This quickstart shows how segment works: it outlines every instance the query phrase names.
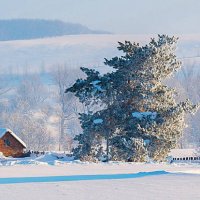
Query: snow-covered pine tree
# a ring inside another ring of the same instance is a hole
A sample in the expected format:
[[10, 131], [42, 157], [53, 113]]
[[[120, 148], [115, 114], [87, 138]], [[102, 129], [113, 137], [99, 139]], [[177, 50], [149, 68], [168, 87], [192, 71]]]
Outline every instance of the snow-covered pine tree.
[[115, 57], [110, 60], [105, 59], [105, 64], [115, 69], [112, 73], [108, 73], [103, 75], [93, 69], [81, 68], [86, 74], [86, 79], [78, 79], [72, 87], [66, 90], [68, 92], [73, 92], [81, 101], [87, 105], [99, 105], [100, 110], [90, 111], [89, 113], [80, 115], [83, 132], [75, 138], [80, 143], [74, 151], [75, 156], [84, 159], [89, 159], [96, 160], [100, 159], [103, 155], [113, 160], [134, 161], [145, 161], [149, 158], [155, 160], [164, 160], [170, 149], [175, 148], [185, 126], [184, 117], [187, 112], [193, 113], [198, 109], [199, 105], [193, 105], [189, 100], [177, 103], [174, 98], [176, 93], [174, 89], [166, 86], [162, 81], [169, 77], [181, 67], [181, 63], [176, 59], [175, 51], [177, 38], [164, 35], [158, 35], [158, 40], [152, 39], [147, 45], [143, 46], [127, 41], [120, 43], [118, 49], [123, 51], [124, 55], [120, 57]]

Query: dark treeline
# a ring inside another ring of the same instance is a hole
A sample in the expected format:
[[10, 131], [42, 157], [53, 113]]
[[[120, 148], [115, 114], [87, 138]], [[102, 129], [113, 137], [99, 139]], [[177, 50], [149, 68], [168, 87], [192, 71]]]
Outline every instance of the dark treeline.
[[12, 19], [8, 20], [0, 20], [0, 41], [15, 40], [31, 39], [38, 38], [50, 37], [66, 35], [87, 34], [97, 34], [106, 33], [108, 32], [100, 31], [96, 31], [92, 30], [87, 27], [80, 24], [68, 23], [62, 21], [56, 20], [31, 19]]

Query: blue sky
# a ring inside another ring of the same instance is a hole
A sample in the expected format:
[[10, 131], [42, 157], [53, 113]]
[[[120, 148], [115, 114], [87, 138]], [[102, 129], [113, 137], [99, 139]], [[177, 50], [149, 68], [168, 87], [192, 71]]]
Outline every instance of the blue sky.
[[59, 19], [68, 22], [80, 23], [93, 29], [106, 30], [116, 33], [133, 34], [148, 34], [152, 33], [155, 34], [160, 33], [182, 34], [195, 33], [200, 34], [200, 27], [199, 23], [200, 19], [200, 0], [120, 0], [0, 0], [0, 19], [21, 18], [34, 18], [55, 19]]

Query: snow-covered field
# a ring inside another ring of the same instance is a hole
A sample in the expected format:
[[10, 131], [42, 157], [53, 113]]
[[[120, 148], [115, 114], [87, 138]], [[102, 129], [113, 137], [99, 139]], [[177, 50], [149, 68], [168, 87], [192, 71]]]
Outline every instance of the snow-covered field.
[[118, 162], [104, 163], [82, 163], [78, 161], [70, 161], [70, 158], [59, 156], [59, 159], [56, 154], [49, 154], [35, 158], [11, 159], [12, 158], [4, 159], [5, 158], [0, 159], [0, 200], [47, 200], [80, 200], [84, 199], [91, 200], [101, 200], [99, 199], [114, 200], [133, 199], [154, 200], [158, 199], [165, 200], [174, 199], [178, 200], [187, 199], [200, 199], [200, 165], [196, 164], [178, 164], [132, 163], [122, 163]]
[[[0, 65], [1, 73], [8, 74], [22, 73], [33, 72], [40, 72], [44, 70], [50, 71], [56, 66], [64, 64], [68, 67], [73, 68], [82, 66], [93, 67], [98, 67], [102, 66], [105, 58], [111, 58], [120, 54], [116, 47], [118, 46], [118, 41], [124, 42], [125, 40], [136, 41], [134, 42], [144, 43], [150, 40], [151, 37], [158, 37], [155, 35], [116, 35], [107, 34], [103, 35], [72, 35], [50, 38], [27, 40], [5, 41], [0, 41], [0, 58], [1, 62]], [[199, 55], [200, 49], [200, 35], [177, 35], [181, 38], [178, 44], [178, 50], [177, 54], [180, 58], [184, 57], [188, 58], [183, 62], [199, 62], [199, 58], [192, 58]]]

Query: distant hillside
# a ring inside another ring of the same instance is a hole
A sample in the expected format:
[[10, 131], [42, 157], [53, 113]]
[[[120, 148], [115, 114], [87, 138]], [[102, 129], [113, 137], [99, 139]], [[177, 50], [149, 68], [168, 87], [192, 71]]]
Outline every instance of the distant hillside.
[[[124, 42], [125, 40], [138, 42], [144, 44], [150, 40], [148, 39], [154, 35], [132, 35], [102, 34], [83, 34], [81, 35], [69, 35], [57, 37], [28, 40], [18, 41], [20, 40], [10, 41], [0, 41], [0, 73], [22, 73], [47, 71], [48, 72], [56, 66], [62, 65], [64, 64], [70, 67], [78, 67], [82, 66], [89, 67], [102, 67], [105, 58], [110, 58], [121, 55], [121, 52], [117, 50], [118, 41]], [[184, 66], [187, 67], [196, 64], [199, 70], [200, 60], [200, 35], [193, 36], [187, 35], [185, 36], [180, 36], [180, 39], [178, 43], [177, 54], [179, 58], [186, 57], [182, 61]]]
[[0, 20], [0, 41], [19, 40], [31, 39], [40, 38], [51, 37], [67, 35], [91, 34], [102, 34], [107, 33], [109, 32], [91, 30], [87, 27], [80, 24], [66, 23], [62, 21], [57, 20], [27, 19], [12, 19], [10, 20]]

